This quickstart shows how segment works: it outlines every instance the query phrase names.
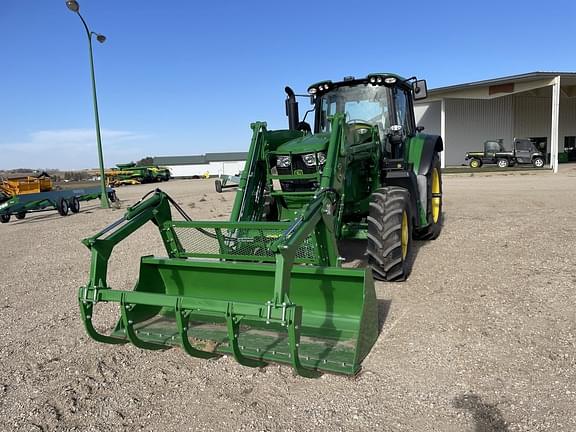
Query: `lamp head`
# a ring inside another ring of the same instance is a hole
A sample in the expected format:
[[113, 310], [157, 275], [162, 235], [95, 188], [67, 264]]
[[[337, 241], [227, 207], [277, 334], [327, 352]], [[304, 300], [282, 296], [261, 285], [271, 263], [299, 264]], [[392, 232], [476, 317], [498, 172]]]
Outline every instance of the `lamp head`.
[[97, 34], [96, 37], [97, 41], [101, 43], [104, 43], [106, 41], [106, 37], [105, 36], [101, 34]]
[[79, 5], [77, 1], [75, 0], [67, 0], [66, 3], [66, 5], [70, 11], [78, 13], [79, 11]]

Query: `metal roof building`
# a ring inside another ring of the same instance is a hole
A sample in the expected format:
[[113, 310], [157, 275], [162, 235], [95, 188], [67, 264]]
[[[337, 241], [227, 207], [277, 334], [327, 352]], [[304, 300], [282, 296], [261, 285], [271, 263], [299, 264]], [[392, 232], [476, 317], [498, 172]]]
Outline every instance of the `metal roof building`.
[[502, 138], [506, 147], [511, 148], [514, 137], [525, 137], [542, 146], [547, 156], [547, 163], [556, 172], [558, 168], [558, 153], [563, 151], [565, 146], [573, 146], [576, 141], [576, 73], [556, 72], [534, 72], [523, 74], [462, 84], [429, 90], [429, 98], [415, 104], [416, 120], [419, 126], [424, 126], [427, 132], [442, 135], [446, 149], [442, 155], [442, 166], [463, 165], [466, 152], [481, 149], [485, 140]]
[[199, 177], [208, 174], [209, 176], [234, 175], [243, 169], [245, 161], [247, 157], [247, 152], [229, 152], [227, 153], [207, 153], [203, 155], [181, 156], [165, 156], [153, 157], [154, 165], [164, 166], [170, 169], [172, 177], [187, 178]]

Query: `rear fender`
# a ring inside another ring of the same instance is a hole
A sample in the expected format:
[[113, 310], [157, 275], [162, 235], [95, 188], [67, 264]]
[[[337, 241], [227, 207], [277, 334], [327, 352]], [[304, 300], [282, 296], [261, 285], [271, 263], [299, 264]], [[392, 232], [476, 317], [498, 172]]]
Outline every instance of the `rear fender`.
[[420, 175], [427, 175], [431, 170], [435, 154], [442, 152], [444, 147], [442, 139], [440, 136], [434, 135], [418, 134], [410, 139], [410, 143], [408, 155], [408, 161], [413, 164], [415, 174]]
[[428, 176], [432, 170], [435, 156], [443, 150], [443, 142], [441, 137], [436, 135], [419, 134], [410, 138], [408, 150], [407, 160], [413, 167], [413, 173], [416, 180], [413, 189], [412, 195], [414, 195], [417, 203], [416, 208], [418, 210], [415, 214], [415, 227], [421, 227], [427, 225], [427, 198]]

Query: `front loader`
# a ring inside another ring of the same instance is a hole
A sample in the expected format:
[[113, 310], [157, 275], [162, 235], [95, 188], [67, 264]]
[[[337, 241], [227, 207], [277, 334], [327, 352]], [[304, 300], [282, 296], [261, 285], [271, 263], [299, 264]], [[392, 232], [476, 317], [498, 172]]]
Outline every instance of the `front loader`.
[[[192, 221], [166, 193], [156, 190], [129, 209], [122, 219], [83, 242], [92, 250], [90, 281], [78, 291], [83, 322], [90, 336], [99, 342], [118, 344], [130, 342], [143, 349], [162, 349], [178, 345], [193, 357], [208, 358], [228, 353], [243, 365], [255, 367], [274, 362], [290, 364], [299, 375], [311, 377], [322, 371], [354, 375], [378, 337], [378, 317], [374, 280], [403, 281], [409, 274], [412, 239], [434, 239], [440, 234], [442, 214], [442, 192], [439, 155], [443, 148], [440, 137], [422, 134], [414, 123], [413, 99], [426, 97], [426, 82], [387, 74], [373, 74], [361, 79], [349, 77], [340, 82], [322, 81], [309, 88], [315, 127], [299, 119], [297, 96], [287, 87], [286, 107], [289, 123], [288, 130], [268, 130], [265, 122], [252, 123], [253, 137], [229, 221]], [[132, 291], [115, 290], [107, 284], [107, 264], [114, 246], [150, 220], [158, 226], [167, 257], [142, 256], [139, 277]], [[369, 268], [343, 268], [338, 240], [347, 238], [365, 241]], [[103, 301], [120, 304], [120, 319], [110, 334], [101, 334], [92, 324], [92, 316]], [[172, 217], [173, 209], [180, 214], [180, 221]]]

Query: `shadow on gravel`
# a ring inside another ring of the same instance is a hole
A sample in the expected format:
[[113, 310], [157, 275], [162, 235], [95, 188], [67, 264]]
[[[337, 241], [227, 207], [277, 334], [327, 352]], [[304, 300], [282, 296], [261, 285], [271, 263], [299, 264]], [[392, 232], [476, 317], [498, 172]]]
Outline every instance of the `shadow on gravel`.
[[466, 393], [455, 398], [452, 402], [453, 406], [458, 409], [464, 409], [468, 411], [472, 414], [475, 424], [474, 432], [507, 432], [509, 429], [500, 411], [495, 405], [484, 403], [481, 398], [481, 397], [473, 393]]
[[366, 250], [367, 246], [367, 240], [354, 240], [347, 239], [343, 240], [338, 240], [338, 247], [340, 255], [344, 258], [344, 266], [361, 267], [365, 267], [367, 264]]
[[[19, 220], [15, 219], [8, 223], [12, 225], [30, 224], [39, 223], [49, 220], [63, 218], [60, 214], [54, 210], [47, 210], [46, 212], [42, 211], [36, 212], [31, 212], [25, 219]], [[96, 205], [91, 206], [87, 206], [81, 209], [79, 213], [91, 214], [95, 208], [96, 209], [100, 207]], [[72, 217], [75, 215], [73, 213], [69, 213], [69, 215], [64, 217]]]
[[392, 301], [391, 300], [377, 299], [378, 315], [378, 333], [381, 335], [384, 324], [385, 323], [389, 313]]
[[9, 223], [13, 224], [11, 225], [32, 224], [42, 222], [48, 220], [61, 218], [61, 216], [56, 212], [50, 213], [40, 215], [34, 214], [22, 220], [15, 220]]
[[[367, 267], [368, 263], [366, 254], [367, 244], [367, 240], [351, 240], [347, 239], [338, 241], [339, 254], [345, 259], [343, 263], [345, 267], [361, 268]], [[424, 241], [412, 240], [411, 247], [408, 258], [408, 277], [410, 275], [413, 265], [422, 246], [428, 243], [428, 241]]]
[[[338, 242], [339, 251], [344, 260], [344, 266], [347, 267], [362, 268], [367, 266], [366, 250], [367, 244], [367, 240], [342, 240]], [[388, 299], [377, 299], [378, 315], [378, 332], [381, 333], [385, 322], [389, 313], [392, 301]], [[413, 253], [419, 249], [418, 242], [414, 242], [412, 251]]]

